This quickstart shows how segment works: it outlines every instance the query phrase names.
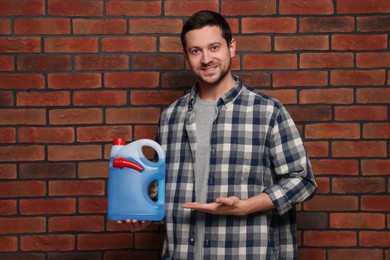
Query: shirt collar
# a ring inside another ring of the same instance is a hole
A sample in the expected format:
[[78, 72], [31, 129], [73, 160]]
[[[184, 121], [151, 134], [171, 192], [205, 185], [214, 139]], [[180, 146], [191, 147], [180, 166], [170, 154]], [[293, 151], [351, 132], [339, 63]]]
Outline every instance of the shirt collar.
[[[243, 87], [243, 83], [242, 82], [238, 76], [234, 75], [233, 78], [236, 82], [236, 83], [232, 89], [231, 89], [223, 95], [222, 95], [218, 101], [217, 106], [225, 105], [226, 108], [238, 97]], [[198, 91], [198, 81], [193, 87], [190, 94], [190, 97], [188, 105], [188, 109], [190, 112], [193, 108], [194, 102], [195, 102]]]

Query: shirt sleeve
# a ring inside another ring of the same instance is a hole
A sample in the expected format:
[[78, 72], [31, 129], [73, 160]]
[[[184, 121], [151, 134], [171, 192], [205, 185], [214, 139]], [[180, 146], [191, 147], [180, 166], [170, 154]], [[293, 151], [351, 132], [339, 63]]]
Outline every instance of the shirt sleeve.
[[296, 127], [288, 111], [282, 105], [279, 111], [275, 118], [270, 137], [270, 149], [271, 161], [274, 167], [275, 177], [274, 185], [264, 191], [269, 195], [279, 214], [282, 215], [291, 209], [294, 205], [302, 202], [312, 197], [316, 193], [317, 187], [311, 165], [306, 153], [302, 140]]

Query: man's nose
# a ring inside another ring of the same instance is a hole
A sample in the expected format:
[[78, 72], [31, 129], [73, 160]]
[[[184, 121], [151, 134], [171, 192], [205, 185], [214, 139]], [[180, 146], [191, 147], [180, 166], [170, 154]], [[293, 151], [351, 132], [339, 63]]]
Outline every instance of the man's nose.
[[212, 58], [212, 57], [208, 51], [203, 51], [202, 54], [202, 62], [203, 64], [207, 64], [211, 62]]

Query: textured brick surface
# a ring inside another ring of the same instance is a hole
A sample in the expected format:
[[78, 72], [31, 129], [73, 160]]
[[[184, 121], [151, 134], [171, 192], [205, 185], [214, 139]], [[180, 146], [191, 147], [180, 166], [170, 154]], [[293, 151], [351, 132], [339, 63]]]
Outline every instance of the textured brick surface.
[[237, 41], [237, 51], [232, 64], [235, 73], [250, 85], [282, 101], [294, 119], [306, 145], [318, 182], [318, 193], [314, 199], [297, 206], [299, 259], [379, 259], [390, 260], [390, 87], [390, 14], [390, 2], [383, 0], [264, 0], [260, 1], [226, 0], [165, 1], [81, 0], [0, 0], [0, 259], [35, 259], [39, 260], [78, 259], [160, 259], [164, 233], [164, 226], [154, 225], [139, 233], [130, 233], [127, 227], [107, 219], [107, 167], [112, 138], [119, 136], [130, 141], [143, 138], [155, 139], [159, 115], [164, 107], [189, 90], [194, 80], [182, 51], [179, 32], [187, 16], [200, 9], [219, 11], [226, 16]]

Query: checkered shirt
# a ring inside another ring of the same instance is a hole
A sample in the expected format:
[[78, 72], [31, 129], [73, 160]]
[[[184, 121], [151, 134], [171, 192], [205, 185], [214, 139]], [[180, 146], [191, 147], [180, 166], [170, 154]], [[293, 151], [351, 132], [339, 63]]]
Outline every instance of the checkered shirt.
[[[204, 245], [204, 259], [297, 259], [297, 242], [295, 209], [294, 205], [313, 197], [317, 189], [311, 166], [301, 139], [294, 123], [286, 109], [277, 100], [267, 96], [254, 89], [244, 86], [239, 78], [235, 76], [236, 86], [220, 98], [217, 105], [218, 114], [213, 124], [211, 136], [210, 169], [208, 174], [207, 201], [212, 203], [218, 197], [236, 196], [243, 200], [263, 192], [268, 193], [277, 209], [242, 216], [230, 216], [206, 214]], [[180, 98], [162, 112], [159, 125], [158, 138], [166, 154], [166, 237], [164, 245], [163, 259], [193, 259], [194, 255], [196, 212], [181, 208], [182, 203], [195, 201], [194, 176], [194, 168], [196, 144], [196, 127], [193, 108], [197, 90], [196, 84], [191, 92]]]

